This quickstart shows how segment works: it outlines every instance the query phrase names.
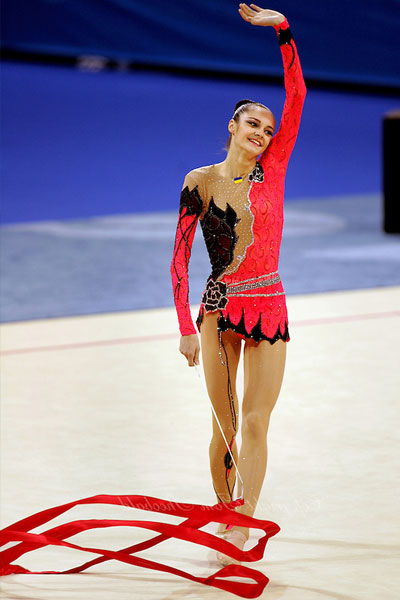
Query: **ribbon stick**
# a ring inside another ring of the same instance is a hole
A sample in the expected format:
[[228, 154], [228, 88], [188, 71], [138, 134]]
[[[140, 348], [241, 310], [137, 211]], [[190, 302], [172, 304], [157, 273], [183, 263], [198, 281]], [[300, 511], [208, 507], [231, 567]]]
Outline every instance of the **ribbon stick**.
[[[211, 401], [211, 408], [215, 419], [217, 423], [219, 428], [228, 452], [231, 458], [233, 464], [236, 469], [236, 473], [241, 485], [240, 494], [238, 494], [238, 498], [243, 499], [244, 491], [244, 487], [243, 480], [241, 476], [238, 468], [223, 430], [213, 405]], [[208, 393], [206, 385], [201, 375], [197, 365], [195, 365], [196, 372], [200, 380], [207, 395]]]
[[[173, 574], [195, 582], [221, 589], [244, 598], [258, 598], [270, 580], [265, 575], [258, 571], [242, 565], [228, 565], [208, 577], [198, 577], [179, 569], [132, 555], [172, 538], [180, 539], [219, 551], [241, 561], [253, 562], [262, 559], [268, 539], [276, 534], [280, 529], [276, 523], [247, 516], [234, 511], [235, 507], [243, 504], [243, 500], [235, 500], [227, 504], [218, 504], [210, 506], [174, 502], [142, 495], [96, 495], [44, 510], [10, 525], [0, 531], [0, 546], [13, 542], [20, 543], [0, 552], [0, 575], [21, 574], [56, 574], [79, 573], [96, 564], [109, 560], [117, 560], [124, 563]], [[150, 521], [109, 519], [103, 520], [78, 520], [69, 522], [47, 530], [42, 533], [31, 533], [30, 530], [45, 524], [54, 518], [81, 504], [113, 504], [185, 518], [182, 523], [176, 525]], [[121, 526], [136, 527], [156, 532], [157, 536], [127, 548], [117, 551], [81, 546], [64, 540], [86, 530]], [[26, 553], [49, 545], [67, 547], [99, 555], [98, 557], [74, 568], [63, 571], [31, 571], [13, 562]], [[222, 523], [259, 529], [265, 533], [249, 551], [241, 550], [229, 542], [199, 529], [211, 522]], [[242, 577], [251, 581], [247, 582], [230, 581], [228, 577]]]

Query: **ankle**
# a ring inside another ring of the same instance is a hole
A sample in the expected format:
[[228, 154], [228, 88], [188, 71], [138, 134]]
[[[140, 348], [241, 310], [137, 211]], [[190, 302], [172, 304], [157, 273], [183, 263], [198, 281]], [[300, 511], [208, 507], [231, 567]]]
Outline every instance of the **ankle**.
[[244, 538], [246, 542], [249, 538], [249, 529], [247, 528], [242, 527], [238, 526], [233, 526], [233, 528], [229, 531], [231, 532], [235, 532], [240, 533]]

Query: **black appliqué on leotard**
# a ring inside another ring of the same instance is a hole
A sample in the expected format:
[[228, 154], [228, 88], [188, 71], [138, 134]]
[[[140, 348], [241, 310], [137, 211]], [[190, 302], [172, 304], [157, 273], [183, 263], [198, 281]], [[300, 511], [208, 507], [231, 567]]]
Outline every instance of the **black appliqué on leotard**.
[[198, 185], [190, 191], [188, 185], [181, 191], [180, 202], [180, 214], [183, 208], [187, 208], [184, 216], [189, 215], [195, 215], [199, 216], [203, 208], [203, 203], [198, 190]]
[[246, 330], [245, 324], [244, 309], [242, 309], [242, 315], [240, 321], [236, 324], [232, 323], [229, 316], [225, 317], [222, 314], [218, 319], [218, 330], [223, 332], [231, 329], [246, 338], [252, 338], [256, 342], [267, 340], [272, 344], [273, 344], [279, 339], [286, 341], [290, 338], [289, 337], [288, 325], [285, 321], [285, 330], [283, 334], [281, 333], [279, 324], [276, 332], [273, 337], [268, 337], [262, 332], [261, 323], [261, 312], [257, 324], [249, 331]]
[[264, 180], [264, 172], [261, 163], [257, 161], [255, 166], [253, 170], [248, 176], [248, 180], [249, 182], [253, 182], [262, 183]]
[[213, 198], [211, 198], [207, 211], [204, 217], [201, 221], [201, 225], [212, 268], [210, 278], [215, 281], [231, 263], [233, 259], [234, 249], [238, 239], [235, 228], [239, 221], [237, 214], [233, 208], [227, 203], [225, 211], [215, 204]]
[[[178, 226], [177, 227], [180, 234], [179, 242], [176, 247], [174, 252], [172, 264], [177, 280], [173, 291], [175, 299], [180, 299], [181, 291], [181, 284], [182, 278], [179, 274], [177, 267], [177, 257], [180, 252], [182, 244], [184, 244], [184, 259], [186, 266], [189, 262], [191, 254], [191, 246], [190, 239], [197, 225], [197, 220], [201, 213], [203, 206], [203, 202], [200, 196], [197, 186], [190, 191], [187, 185], [181, 192]], [[194, 216], [197, 218], [187, 220], [184, 218], [188, 216]], [[188, 302], [188, 293], [187, 291], [185, 301]]]
[[293, 37], [290, 28], [282, 29], [280, 28], [278, 32], [278, 37], [279, 45], [290, 44]]
[[291, 42], [293, 39], [293, 37], [289, 28], [285, 28], [287, 29], [279, 29], [278, 33], [278, 37], [279, 45], [281, 46], [287, 44], [285, 45], [290, 45], [291, 49], [292, 49], [293, 57], [291, 62], [289, 66], [289, 70], [290, 69], [294, 61], [295, 57], [295, 51], [293, 46]]
[[207, 281], [207, 285], [202, 297], [202, 302], [207, 312], [225, 308], [229, 298], [226, 297], [226, 291], [227, 287], [225, 283], [220, 281], [215, 281], [210, 277]]

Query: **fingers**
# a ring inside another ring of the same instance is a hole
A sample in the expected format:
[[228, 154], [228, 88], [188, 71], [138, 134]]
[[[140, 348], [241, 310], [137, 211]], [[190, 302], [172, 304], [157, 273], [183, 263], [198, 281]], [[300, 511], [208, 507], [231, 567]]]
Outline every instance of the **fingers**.
[[189, 341], [183, 337], [181, 338], [181, 342], [179, 350], [181, 354], [185, 357], [188, 362], [188, 366], [192, 367], [201, 363], [199, 361], [200, 347], [196, 336], [193, 336], [196, 338]]
[[188, 366], [192, 367], [200, 364], [199, 359], [200, 348], [196, 348], [196, 350], [192, 353], [186, 353], [185, 356], [188, 362]]
[[247, 4], [240, 4], [240, 10], [241, 10], [246, 14], [250, 16], [253, 16], [255, 13], [255, 11], [250, 8]]
[[[191, 367], [195, 366], [195, 364], [199, 364], [198, 359], [198, 357], [196, 360], [196, 355], [194, 354], [185, 354], [185, 356], [188, 362], [188, 366]], [[197, 359], [197, 363], [196, 361]]]
[[239, 12], [244, 20], [246, 20], [250, 21], [257, 13], [251, 9], [245, 4], [240, 4]]
[[194, 363], [195, 365], [199, 365], [200, 363], [199, 358], [200, 348], [198, 347], [195, 352], [194, 359]]
[[263, 9], [254, 4], [250, 4], [250, 5], [255, 11], [259, 12], [263, 10]]
[[191, 353], [189, 353], [181, 351], [181, 354], [186, 358], [188, 362], [188, 366], [194, 366], [194, 355]]

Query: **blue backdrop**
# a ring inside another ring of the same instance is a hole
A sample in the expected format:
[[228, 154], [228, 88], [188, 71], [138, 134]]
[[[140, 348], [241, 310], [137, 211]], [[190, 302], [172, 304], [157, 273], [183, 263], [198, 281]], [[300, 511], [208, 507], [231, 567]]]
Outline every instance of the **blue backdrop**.
[[[265, 102], [280, 120], [285, 94], [283, 84], [198, 78], [170, 74], [105, 71], [94, 73], [67, 67], [3, 62], [1, 70], [2, 83], [1, 174], [1, 219], [6, 222], [85, 217], [95, 215], [155, 211], [177, 211], [179, 196], [185, 173], [194, 168], [224, 160], [227, 127], [234, 105], [240, 98], [249, 97]], [[400, 97], [309, 89], [304, 107], [299, 137], [289, 163], [285, 189], [285, 200], [349, 194], [377, 193], [381, 187], [381, 121], [383, 113], [400, 106]], [[271, 55], [281, 57], [275, 31], [268, 31], [276, 45]]]
[[[282, 71], [279, 53], [275, 52], [275, 38], [265, 34], [264, 28], [254, 27], [244, 22], [237, 13], [238, 2], [231, 0], [153, 0], [146, 2], [130, 0], [2, 0], [2, 47], [9, 50], [67, 56], [98, 54], [112, 59], [132, 61], [141, 65], [176, 66], [180, 67], [253, 74], [280, 75]], [[281, 0], [273, 7], [285, 14], [292, 25], [306, 78], [339, 82], [400, 86], [400, 0], [341, 1], [325, 0]]]

